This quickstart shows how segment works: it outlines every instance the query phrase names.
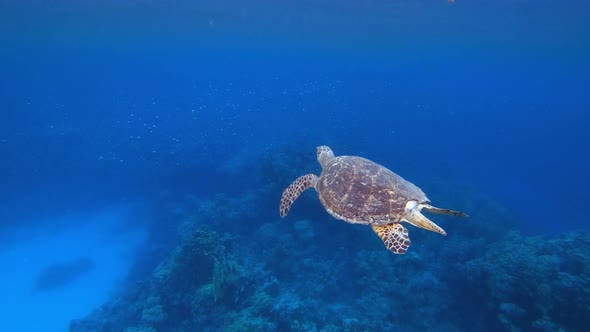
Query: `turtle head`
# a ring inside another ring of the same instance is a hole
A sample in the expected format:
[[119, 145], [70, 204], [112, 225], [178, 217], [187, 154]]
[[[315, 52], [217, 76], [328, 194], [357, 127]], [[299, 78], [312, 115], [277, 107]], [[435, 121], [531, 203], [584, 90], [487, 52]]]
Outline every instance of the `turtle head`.
[[327, 146], [318, 146], [317, 149], [317, 158], [319, 163], [321, 164], [322, 168], [326, 168], [328, 163], [334, 158], [334, 154], [331, 148]]

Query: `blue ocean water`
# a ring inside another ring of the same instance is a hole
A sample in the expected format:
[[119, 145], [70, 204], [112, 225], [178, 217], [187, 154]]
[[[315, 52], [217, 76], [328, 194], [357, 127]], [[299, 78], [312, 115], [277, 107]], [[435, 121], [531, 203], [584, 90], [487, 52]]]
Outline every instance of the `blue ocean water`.
[[[0, 329], [18, 331], [144, 331], [293, 330], [318, 331], [430, 330], [585, 331], [590, 321], [590, 243], [586, 218], [590, 183], [590, 2], [582, 0], [445, 1], [441, 0], [303, 1], [36, 1], [3, 0], [0, 4], [0, 235], [2, 312], [10, 312]], [[312, 191], [304, 193], [283, 221], [277, 213], [282, 190], [298, 176], [322, 171], [314, 153], [318, 145], [329, 145], [337, 155], [359, 155], [380, 163], [422, 188], [435, 204], [468, 213], [468, 220], [432, 216], [449, 234], [446, 238], [408, 225], [413, 245], [406, 256], [390, 254], [367, 226], [349, 225], [328, 216]], [[122, 314], [116, 303], [131, 309]]]

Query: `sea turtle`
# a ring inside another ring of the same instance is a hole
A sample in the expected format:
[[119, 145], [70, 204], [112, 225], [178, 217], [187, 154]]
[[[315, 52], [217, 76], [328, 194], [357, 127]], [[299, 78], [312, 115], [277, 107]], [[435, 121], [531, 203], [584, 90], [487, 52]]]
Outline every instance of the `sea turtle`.
[[446, 235], [445, 231], [421, 213], [423, 209], [431, 213], [468, 217], [464, 213], [456, 211], [434, 207], [421, 189], [391, 171], [385, 167], [367, 159], [356, 156], [342, 156], [336, 157], [331, 149], [327, 146], [318, 146], [317, 151], [317, 158], [322, 167], [322, 171], [319, 177], [314, 174], [308, 174], [298, 178], [283, 191], [280, 206], [280, 215], [284, 218], [288, 213], [291, 206], [303, 191], [311, 187], [317, 191], [320, 201], [327, 212], [336, 218], [354, 224], [370, 224], [375, 233], [381, 238], [387, 248], [397, 254], [405, 254], [411, 243], [408, 235], [408, 231], [400, 222], [407, 222], [415, 226]]

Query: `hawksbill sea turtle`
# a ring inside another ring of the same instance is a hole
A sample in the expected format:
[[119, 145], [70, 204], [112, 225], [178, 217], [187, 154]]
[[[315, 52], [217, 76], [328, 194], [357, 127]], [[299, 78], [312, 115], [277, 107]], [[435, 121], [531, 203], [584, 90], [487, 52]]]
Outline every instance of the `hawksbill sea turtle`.
[[385, 167], [367, 159], [356, 156], [335, 156], [332, 150], [327, 146], [318, 146], [317, 151], [317, 158], [322, 167], [322, 171], [319, 177], [314, 174], [309, 174], [299, 177], [285, 189], [281, 197], [280, 214], [283, 219], [287, 215], [294, 201], [299, 197], [302, 192], [311, 187], [317, 191], [321, 203], [327, 212], [337, 219], [356, 224], [370, 224], [373, 230], [383, 241], [387, 249], [397, 254], [405, 254], [411, 243], [407, 229], [400, 223], [405, 222], [424, 229], [446, 235], [444, 230], [422, 214], [421, 210], [437, 214], [467, 217], [464, 213], [447, 209], [438, 208], [431, 205], [429, 200], [422, 190]]

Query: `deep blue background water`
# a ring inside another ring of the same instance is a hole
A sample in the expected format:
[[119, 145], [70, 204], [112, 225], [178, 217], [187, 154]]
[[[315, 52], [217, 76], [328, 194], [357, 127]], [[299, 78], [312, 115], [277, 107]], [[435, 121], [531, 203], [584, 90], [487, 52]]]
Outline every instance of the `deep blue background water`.
[[[167, 180], [199, 184], [200, 189], [215, 188], [217, 180], [201, 175], [219, 172], [221, 164], [262, 153], [270, 146], [286, 142], [300, 142], [312, 148], [319, 144], [332, 144], [338, 153], [363, 154], [397, 169], [406, 165], [428, 169], [446, 165], [522, 214], [523, 223], [549, 225], [549, 229], [573, 229], [585, 226], [579, 203], [587, 201], [588, 170], [589, 78], [588, 1], [561, 3], [555, 1], [467, 2], [450, 5], [444, 1], [300, 2], [233, 1], [196, 3], [181, 1], [165, 5], [158, 2], [57, 3], [4, 1], [2, 10], [1, 95], [2, 123], [2, 198], [22, 212], [35, 215], [29, 204], [48, 202], [46, 192], [55, 192], [46, 208], [69, 207], [104, 199], [170, 188]], [[3, 209], [2, 216], [10, 215], [14, 209]]]
[[133, 204], [149, 210], [150, 199], [168, 191], [206, 196], [216, 192], [243, 193], [257, 182], [253, 178], [233, 176], [283, 144], [303, 146], [312, 157], [316, 145], [329, 144], [337, 154], [358, 154], [380, 162], [421, 186], [446, 177], [450, 188], [457, 180], [477, 188], [517, 215], [524, 233], [553, 234], [571, 230], [587, 230], [586, 214], [590, 183], [590, 93], [590, 3], [586, 1], [459, 1], [453, 5], [443, 1], [178, 1], [162, 3], [158, 1], [57, 2], [4, 0], [0, 5], [0, 226], [6, 239], [9, 231], [38, 225], [53, 226], [44, 216], [77, 213], [112, 204]]

